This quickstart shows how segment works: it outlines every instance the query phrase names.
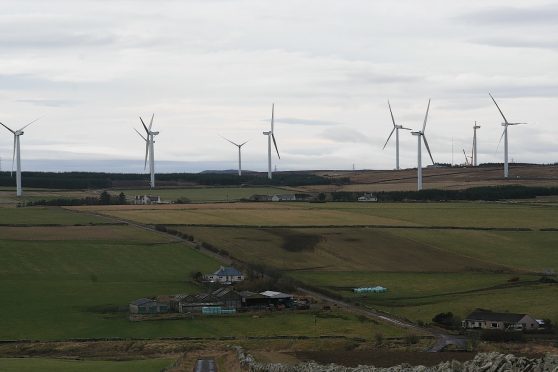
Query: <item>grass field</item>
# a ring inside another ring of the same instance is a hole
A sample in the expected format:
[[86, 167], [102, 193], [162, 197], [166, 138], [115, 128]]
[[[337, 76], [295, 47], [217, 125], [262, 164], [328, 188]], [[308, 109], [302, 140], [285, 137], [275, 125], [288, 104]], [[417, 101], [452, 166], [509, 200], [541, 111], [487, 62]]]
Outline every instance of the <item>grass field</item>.
[[123, 337], [144, 338], [167, 337], [205, 337], [261, 335], [318, 335], [323, 334], [371, 337], [373, 328], [387, 335], [400, 335], [403, 331], [386, 325], [370, 323], [365, 329], [359, 319], [341, 314], [325, 318], [315, 318], [312, 313], [274, 313], [256, 317], [245, 315], [223, 318], [202, 318], [155, 322], [129, 322], [127, 304], [136, 298], [168, 294], [200, 292], [204, 289], [191, 281], [191, 272], [213, 272], [221, 265], [213, 259], [167, 236], [128, 226], [73, 226], [61, 227], [33, 226], [29, 227], [0, 227], [0, 296], [6, 299], [2, 309], [3, 322], [0, 328], [0, 339], [53, 339]]
[[148, 189], [119, 189], [109, 190], [113, 194], [118, 194], [123, 191], [128, 198], [132, 198], [136, 195], [150, 195], [152, 194], [160, 196], [163, 201], [173, 201], [183, 197], [193, 202], [210, 202], [237, 201], [244, 198], [248, 198], [254, 194], [267, 195], [282, 194], [291, 192], [281, 188], [273, 187], [193, 187], [191, 188], [159, 188], [155, 191]]
[[0, 208], [0, 224], [53, 224], [70, 225], [79, 224], [102, 223], [111, 222], [105, 218], [79, 213], [65, 209], [53, 207], [27, 207], [25, 208]]
[[[228, 252], [243, 261], [270, 266], [283, 270], [288, 275], [307, 284], [323, 288], [338, 295], [415, 320], [430, 321], [436, 313], [450, 311], [463, 317], [476, 307], [490, 308], [496, 311], [529, 312], [539, 317], [557, 318], [554, 310], [558, 305], [558, 285], [535, 283], [541, 276], [534, 273], [548, 269], [558, 268], [558, 231], [490, 231], [431, 229], [341, 228], [240, 228], [220, 227], [216, 228], [184, 226], [181, 230]], [[390, 288], [388, 294], [356, 296], [351, 291], [353, 287], [381, 285]], [[519, 285], [507, 283], [512, 277], [521, 277]]]
[[[496, 311], [526, 312], [534, 314], [540, 318], [557, 319], [555, 310], [558, 305], [558, 285], [538, 283], [540, 276], [532, 275], [497, 274], [491, 273], [403, 273], [399, 272], [385, 273], [361, 272], [308, 272], [291, 272], [294, 278], [328, 290], [380, 310], [391, 312], [415, 321], [420, 320], [428, 323], [436, 313], [451, 311], [462, 318], [476, 308], [486, 308]], [[375, 286], [380, 285], [388, 288], [388, 293], [362, 295], [353, 293], [352, 288], [364, 286]], [[509, 279], [519, 277], [519, 281], [510, 283]]]
[[76, 207], [82, 210], [96, 210], [108, 215], [150, 224], [194, 224], [253, 225], [257, 226], [268, 225], [284, 225], [288, 226], [307, 225], [376, 225], [399, 226], [444, 226], [467, 227], [522, 228], [538, 229], [558, 227], [558, 207], [517, 204], [489, 203], [383, 203], [379, 204], [361, 203], [329, 203], [319, 204], [297, 203], [246, 203], [232, 208], [228, 205], [201, 206], [197, 205], [149, 207], [140, 208], [136, 207], [125, 208], [109, 207]]
[[98, 372], [152, 371], [157, 372], [170, 365], [174, 361], [170, 359], [150, 359], [126, 361], [108, 361], [72, 360], [39, 358], [0, 358], [0, 370], [6, 372], [33, 372], [37, 371], [54, 372], [76, 371], [83, 372], [93, 371]]

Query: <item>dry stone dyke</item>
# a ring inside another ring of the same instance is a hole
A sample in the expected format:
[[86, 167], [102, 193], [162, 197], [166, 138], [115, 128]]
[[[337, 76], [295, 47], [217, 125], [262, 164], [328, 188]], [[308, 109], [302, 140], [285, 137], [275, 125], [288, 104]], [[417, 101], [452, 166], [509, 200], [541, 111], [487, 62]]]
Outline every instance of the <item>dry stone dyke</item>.
[[235, 347], [240, 364], [251, 372], [478, 372], [476, 371], [486, 372], [558, 372], [558, 355], [554, 355], [548, 354], [541, 358], [532, 358], [518, 357], [511, 354], [503, 354], [495, 352], [477, 354], [474, 359], [466, 362], [452, 361], [443, 362], [431, 367], [419, 366], [414, 366], [404, 363], [397, 366], [386, 368], [377, 368], [373, 366], [366, 366], [360, 365], [356, 367], [346, 367], [333, 364], [323, 365], [313, 362], [307, 362], [294, 365], [286, 365], [278, 363], [262, 363], [258, 362], [250, 355], [245, 353], [243, 349], [239, 347]]

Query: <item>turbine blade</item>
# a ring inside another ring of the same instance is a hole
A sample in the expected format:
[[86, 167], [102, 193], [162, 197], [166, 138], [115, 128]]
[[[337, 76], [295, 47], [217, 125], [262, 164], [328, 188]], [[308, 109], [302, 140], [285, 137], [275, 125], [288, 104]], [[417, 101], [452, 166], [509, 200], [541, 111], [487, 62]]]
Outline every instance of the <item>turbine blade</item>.
[[147, 165], [147, 160], [149, 151], [149, 147], [150, 141], [146, 140], [146, 150], [145, 155], [144, 170], [146, 169]]
[[395, 126], [390, 133], [382, 149], [382, 150], [385, 149], [385, 148], [389, 141], [392, 135], [396, 129]]
[[426, 148], [431, 159], [433, 165], [434, 163], [435, 165], [435, 163], [432, 156], [429, 146], [429, 145], [425, 136], [423, 134], [422, 137]]
[[41, 118], [38, 118], [34, 120], [27, 124], [23, 127], [20, 129], [18, 130], [21, 131], [23, 130], [27, 127], [40, 119]]
[[399, 129], [408, 130], [413, 130], [410, 128], [402, 127]]
[[239, 147], [241, 147], [248, 142], [250, 141], [248, 140], [239, 145]]
[[430, 103], [430, 99], [429, 99], [427, 108], [424, 120], [423, 126], [422, 133], [424, 133], [427, 121], [429, 110]]
[[274, 103], [272, 103], [272, 110], [271, 127], [271, 133], [274, 133]]
[[278, 150], [276, 141], [273, 133], [271, 133], [271, 134], [275, 148], [279, 159], [280, 159], [279, 151]]
[[0, 122], [0, 124], [6, 128], [8, 130], [14, 134], [15, 134], [15, 131], [14, 131], [4, 124]]
[[498, 143], [496, 151], [497, 152], [499, 148], [501, 142], [505, 134], [507, 127], [506, 127], [502, 133], [502, 134]]
[[149, 133], [149, 131], [142, 118], [141, 117], [140, 115], [140, 120], [143, 126], [146, 131], [146, 133]]
[[152, 126], [154, 117], [154, 113], [153, 112], [152, 117], [150, 121], [149, 127], [149, 131], [151, 131]]
[[393, 114], [391, 106], [389, 100], [388, 101], [388, 105], [390, 112], [391, 117], [394, 128], [396, 125]]
[[16, 148], [16, 140], [17, 136], [14, 134], [13, 152], [12, 162], [12, 166], [11, 170], [10, 175], [11, 177], [13, 172], [15, 160]]
[[508, 122], [502, 111], [498, 105], [494, 98], [489, 91], [489, 94], [499, 111], [503, 118], [505, 123], [508, 124]]
[[136, 133], [145, 141], [147, 141], [147, 139], [138, 131], [134, 128], [133, 128]]
[[223, 136], [221, 136], [221, 137], [232, 144], [236, 146], [240, 146], [238, 144], [230, 140]]

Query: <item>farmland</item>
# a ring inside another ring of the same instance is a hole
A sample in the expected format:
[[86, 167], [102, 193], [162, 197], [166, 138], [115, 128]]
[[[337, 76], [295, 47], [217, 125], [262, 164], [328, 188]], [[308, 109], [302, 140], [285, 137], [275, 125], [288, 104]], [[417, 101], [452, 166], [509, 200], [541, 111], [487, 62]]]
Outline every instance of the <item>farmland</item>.
[[102, 223], [107, 223], [111, 222], [105, 218], [77, 213], [59, 208], [53, 208], [35, 207], [33, 208], [4, 208], [0, 209], [0, 225], [10, 224], [15, 225], [19, 224], [30, 225], [51, 225], [55, 224], [64, 225], [87, 224]]
[[[194, 271], [212, 272], [220, 265], [217, 261], [168, 236], [125, 225], [81, 226], [45, 226], [46, 221], [64, 221], [61, 217], [66, 215], [89, 216], [55, 208], [34, 208], [0, 209], [3, 214], [15, 211], [39, 211], [33, 221], [37, 226], [0, 227], [0, 296], [11, 299], [3, 305], [3, 325], [0, 329], [0, 339], [47, 339], [126, 337], [124, 338], [255, 336], [294, 335], [347, 335], [371, 337], [373, 328], [387, 335], [400, 335], [402, 330], [382, 324], [371, 324], [366, 328], [362, 328], [362, 321], [351, 315], [341, 313], [318, 319], [311, 313], [272, 313], [259, 316], [243, 315], [227, 318], [202, 318], [156, 322], [130, 322], [127, 317], [127, 304], [134, 299], [162, 294], [191, 293], [204, 290], [190, 278]], [[47, 212], [53, 212], [52, 219]]]
[[69, 207], [73, 209], [87, 211], [96, 211], [107, 215], [149, 224], [195, 224], [278, 226], [339, 226], [362, 225], [409, 226], [489, 227], [498, 228], [528, 228], [533, 229], [558, 227], [558, 209], [553, 206], [542, 206], [521, 204], [485, 203], [390, 203], [380, 204], [358, 203], [325, 203], [321, 204], [295, 203], [241, 203], [226, 205], [180, 205], [154, 207], [150, 206], [145, 207], [133, 206], [122, 208], [114, 206]]

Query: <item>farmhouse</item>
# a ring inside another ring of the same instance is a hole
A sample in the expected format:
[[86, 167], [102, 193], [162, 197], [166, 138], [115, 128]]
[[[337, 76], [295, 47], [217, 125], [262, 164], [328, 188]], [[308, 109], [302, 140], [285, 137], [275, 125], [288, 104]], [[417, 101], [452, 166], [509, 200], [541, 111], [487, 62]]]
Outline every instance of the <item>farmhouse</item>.
[[162, 203], [161, 200], [160, 196], [140, 195], [136, 195], [134, 200], [134, 204], [139, 205], [160, 204]]
[[485, 329], [508, 330], [535, 330], [539, 328], [539, 325], [536, 319], [527, 314], [503, 313], [499, 313], [483, 310], [476, 310], [469, 314], [463, 322], [463, 327], [470, 329]]
[[295, 194], [276, 194], [271, 197], [271, 201], [275, 202], [284, 201], [296, 201], [297, 199]]
[[152, 314], [165, 313], [169, 311], [169, 304], [167, 303], [160, 302], [156, 300], [147, 298], [142, 298], [129, 303], [129, 312], [133, 314]]
[[358, 197], [357, 201], [358, 200], [360, 202], [377, 202], [377, 197], [370, 193], [366, 193], [362, 196]]
[[212, 274], [205, 275], [204, 278], [207, 282], [226, 284], [230, 284], [242, 281], [244, 280], [244, 275], [240, 271], [233, 267], [227, 267], [221, 266], [217, 271]]

